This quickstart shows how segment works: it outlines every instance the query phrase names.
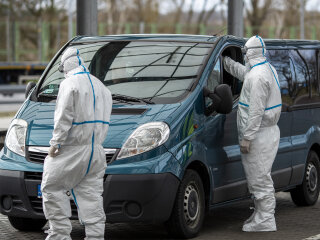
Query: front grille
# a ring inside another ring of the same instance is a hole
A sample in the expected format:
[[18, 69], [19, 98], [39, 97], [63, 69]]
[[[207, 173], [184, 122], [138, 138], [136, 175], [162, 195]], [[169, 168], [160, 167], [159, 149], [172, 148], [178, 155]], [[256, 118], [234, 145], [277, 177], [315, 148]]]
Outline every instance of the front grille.
[[42, 172], [26, 172], [24, 173], [25, 175], [25, 179], [32, 180], [38, 180], [42, 181]]
[[[48, 147], [38, 147], [30, 146], [28, 147], [27, 156], [27, 160], [31, 162], [39, 163], [43, 164], [45, 159], [48, 154]], [[104, 150], [106, 155], [106, 160], [107, 164], [109, 164], [115, 160], [119, 152], [119, 149], [109, 149], [105, 148]]]
[[48, 154], [49, 153], [45, 153], [37, 152], [29, 151], [28, 157], [31, 162], [42, 163], [44, 162], [44, 160]]
[[106, 162], [109, 163], [113, 160], [114, 154], [106, 154]]
[[[29, 198], [31, 205], [32, 209], [36, 212], [39, 213], [43, 213], [43, 209], [42, 200], [41, 198], [33, 197], [29, 197]], [[77, 216], [77, 208], [73, 200], [70, 200], [71, 204], [72, 216], [75, 217]]]

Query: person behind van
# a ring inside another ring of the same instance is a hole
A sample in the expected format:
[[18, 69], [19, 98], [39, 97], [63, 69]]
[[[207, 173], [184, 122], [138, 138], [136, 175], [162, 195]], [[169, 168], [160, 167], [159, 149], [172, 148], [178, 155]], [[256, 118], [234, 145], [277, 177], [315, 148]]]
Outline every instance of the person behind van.
[[245, 55], [245, 59], [246, 67], [228, 57], [224, 57], [224, 68], [232, 75], [244, 82], [239, 101], [237, 119], [240, 148], [242, 155], [242, 160], [248, 184], [249, 191], [254, 196], [255, 210], [249, 219], [245, 221], [242, 230], [247, 232], [266, 231], [277, 231], [274, 214], [275, 210], [275, 202], [273, 182], [271, 176], [271, 170], [278, 148], [280, 136], [280, 131], [277, 123], [280, 117], [282, 103], [280, 89], [277, 72], [266, 59], [265, 55], [266, 51], [265, 43], [260, 36], [252, 36], [246, 43], [242, 50]]
[[60, 85], [54, 116], [54, 125], [53, 136], [50, 142], [49, 155], [45, 158], [43, 177], [41, 187], [44, 213], [49, 222], [50, 229], [46, 239], [70, 239], [71, 225], [69, 218], [71, 217], [70, 197], [77, 206], [80, 223], [84, 224], [87, 239], [104, 239], [105, 223], [105, 215], [103, 207], [103, 179], [106, 167], [106, 162], [104, 150], [101, 144], [105, 140], [108, 129], [112, 107], [112, 97], [110, 91], [95, 77], [89, 73], [77, 49], [69, 47], [62, 56], [59, 71], [64, 72], [65, 78]]

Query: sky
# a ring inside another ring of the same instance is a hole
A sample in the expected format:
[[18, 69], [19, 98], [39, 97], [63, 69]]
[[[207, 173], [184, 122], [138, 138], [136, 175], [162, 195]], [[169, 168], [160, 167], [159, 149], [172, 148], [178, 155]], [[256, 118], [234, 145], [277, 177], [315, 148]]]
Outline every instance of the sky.
[[320, 11], [320, 1], [318, 0], [309, 0], [307, 3], [306, 9], [308, 10], [312, 10], [315, 9], [319, 11]]

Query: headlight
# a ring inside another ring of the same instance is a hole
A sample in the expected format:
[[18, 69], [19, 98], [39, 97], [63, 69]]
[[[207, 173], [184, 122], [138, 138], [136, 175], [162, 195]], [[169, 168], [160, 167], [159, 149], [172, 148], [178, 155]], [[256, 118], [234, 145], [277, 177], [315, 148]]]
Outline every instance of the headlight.
[[25, 145], [27, 126], [27, 122], [21, 119], [14, 119], [11, 123], [8, 132], [6, 136], [5, 144], [8, 149], [17, 154], [23, 156], [25, 156]]
[[118, 159], [129, 157], [145, 152], [157, 147], [166, 142], [170, 134], [170, 130], [168, 125], [163, 122], [153, 122], [145, 124], [138, 127], [130, 136], [125, 143], [121, 149], [117, 158]]

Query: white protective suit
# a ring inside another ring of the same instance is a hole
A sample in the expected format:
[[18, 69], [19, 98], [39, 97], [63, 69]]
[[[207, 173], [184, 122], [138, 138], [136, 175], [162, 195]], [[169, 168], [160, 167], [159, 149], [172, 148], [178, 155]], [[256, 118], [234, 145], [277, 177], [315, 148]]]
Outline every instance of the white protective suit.
[[246, 58], [246, 67], [228, 57], [224, 57], [224, 66], [227, 72], [244, 82], [240, 96], [238, 108], [237, 121], [239, 141], [245, 140], [250, 142], [249, 154], [242, 154], [242, 160], [247, 180], [250, 193], [253, 194], [255, 205], [255, 210], [251, 217], [246, 221], [243, 227], [243, 231], [276, 231], [276, 224], [274, 216], [275, 202], [273, 181], [271, 177], [271, 170], [278, 148], [280, 136], [280, 132], [277, 123], [280, 117], [282, 104], [280, 88], [277, 72], [266, 59], [265, 55], [266, 51], [264, 41], [258, 36], [253, 36], [244, 44], [247, 49]]
[[43, 206], [45, 215], [49, 222], [49, 234], [46, 239], [55, 240], [61, 240], [70, 239], [70, 233], [72, 229], [71, 224], [69, 219], [71, 215], [70, 199], [73, 199], [77, 207], [80, 222], [85, 225], [86, 239], [104, 239], [105, 223], [105, 215], [103, 207], [103, 179], [106, 167], [106, 158], [102, 144], [106, 137], [108, 129], [112, 107], [112, 97], [110, 91], [105, 87], [103, 83], [89, 73], [77, 49], [73, 48], [68, 48], [62, 56], [61, 61], [64, 70], [65, 78], [60, 85], [54, 116], [54, 125], [53, 136], [50, 141], [50, 145], [59, 148], [58, 156], [54, 157], [47, 156], [44, 163], [44, 169], [41, 189], [43, 196]]

